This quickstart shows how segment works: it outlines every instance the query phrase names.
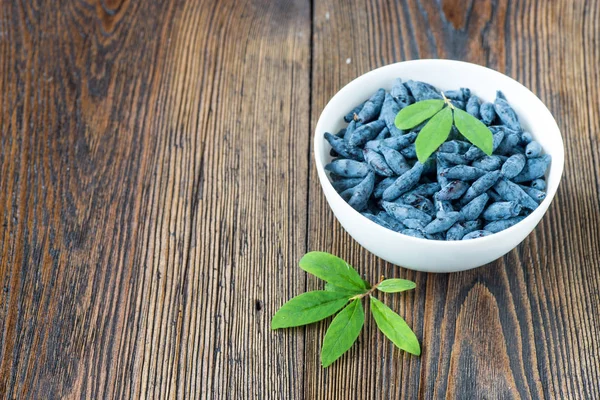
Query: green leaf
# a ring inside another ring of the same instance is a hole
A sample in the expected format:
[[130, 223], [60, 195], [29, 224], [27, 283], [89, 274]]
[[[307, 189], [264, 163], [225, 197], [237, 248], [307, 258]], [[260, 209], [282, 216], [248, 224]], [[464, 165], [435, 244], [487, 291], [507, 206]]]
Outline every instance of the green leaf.
[[414, 333], [401, 316], [398, 315], [382, 302], [371, 296], [370, 299], [371, 311], [378, 327], [397, 347], [410, 353], [419, 356], [421, 352], [419, 343]]
[[348, 289], [334, 285], [330, 283], [326, 283], [325, 286], [325, 290], [331, 292], [337, 292], [344, 293], [350, 297], [351, 297], [358, 294], [362, 294], [366, 292], [366, 289]]
[[444, 107], [444, 100], [431, 99], [433, 100], [426, 100], [417, 102], [404, 108], [396, 115], [395, 122], [396, 128], [404, 130], [413, 128], [434, 115]]
[[411, 290], [416, 288], [416, 284], [410, 280], [398, 279], [386, 279], [380, 283], [377, 287], [378, 290], [383, 292], [390, 293], [403, 292], [401, 291]]
[[452, 125], [452, 112], [450, 108], [446, 107], [431, 118], [419, 133], [415, 142], [417, 157], [420, 163], [424, 163], [435, 150], [448, 138]]
[[328, 367], [351, 347], [356, 340], [364, 324], [364, 312], [360, 298], [353, 301], [334, 318], [327, 331], [324, 339], [321, 354], [321, 360], [323, 367]]
[[454, 110], [454, 123], [459, 132], [464, 136], [472, 143], [488, 155], [491, 155], [493, 151], [493, 137], [491, 132], [488, 127], [476, 118], [464, 111], [456, 108]]
[[364, 282], [356, 271], [347, 263], [343, 260], [331, 254], [324, 252], [309, 252], [303, 256], [299, 263], [300, 268], [335, 286], [350, 290], [358, 290], [362, 293], [366, 292], [366, 288]]
[[319, 321], [335, 313], [347, 304], [349, 297], [346, 293], [323, 291], [311, 291], [292, 298], [279, 309], [273, 317], [271, 323], [271, 329], [277, 329], [304, 325]]

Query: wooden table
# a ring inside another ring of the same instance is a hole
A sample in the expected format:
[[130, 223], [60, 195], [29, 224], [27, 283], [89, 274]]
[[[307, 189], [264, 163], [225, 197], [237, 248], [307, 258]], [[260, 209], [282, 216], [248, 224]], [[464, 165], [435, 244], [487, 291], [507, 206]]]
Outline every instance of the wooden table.
[[[600, 101], [600, 5], [598, 1], [511, 1], [407, 0], [395, 3], [375, 1], [184, 1], [138, 2], [111, 0], [57, 2], [41, 1], [1, 2], [0, 13], [0, 398], [37, 399], [182, 398], [249, 399], [525, 398], [600, 399]], [[402, 60], [433, 57], [465, 60], [496, 68], [530, 87], [551, 109], [563, 133], [567, 156], [564, 176], [556, 198], [540, 225], [517, 249], [487, 267], [447, 276], [417, 273], [390, 265], [366, 252], [343, 231], [325, 203], [312, 160], [311, 138], [318, 116], [331, 96], [351, 79], [378, 66]], [[372, 281], [381, 274], [417, 281], [416, 291], [384, 298], [415, 330], [424, 350], [420, 359], [396, 350], [369, 319], [357, 345], [329, 369], [319, 367], [319, 354], [326, 322], [300, 329], [269, 331], [269, 321], [278, 307], [294, 295], [323, 285], [296, 267], [301, 255], [310, 250], [326, 250], [347, 259]]]

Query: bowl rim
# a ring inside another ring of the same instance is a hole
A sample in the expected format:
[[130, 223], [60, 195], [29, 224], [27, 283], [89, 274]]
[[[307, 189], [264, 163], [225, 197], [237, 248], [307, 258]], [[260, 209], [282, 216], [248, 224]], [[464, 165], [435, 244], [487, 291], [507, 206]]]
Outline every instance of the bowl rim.
[[477, 69], [494, 76], [509, 80], [521, 90], [532, 96], [542, 106], [541, 110], [546, 113], [558, 136], [560, 146], [557, 152], [558, 158], [553, 155], [549, 170], [558, 170], [558, 176], [556, 185], [547, 189], [547, 196], [528, 216], [511, 227], [484, 237], [469, 239], [469, 243], [478, 242], [481, 246], [493, 240], [498, 240], [502, 237], [510, 235], [518, 231], [525, 222], [535, 219], [541, 210], [540, 220], [546, 212], [558, 189], [564, 170], [564, 143], [560, 129], [553, 115], [541, 99], [528, 88], [513, 78], [500, 72], [488, 67], [468, 62], [448, 59], [415, 59], [385, 65], [369, 71], [355, 78], [345, 85], [330, 98], [320, 115], [316, 125], [313, 140], [313, 152], [319, 179], [321, 186], [326, 185], [341, 202], [346, 209], [376, 229], [387, 235], [392, 234], [392, 237], [420, 244], [424, 243], [444, 247], [457, 247], [466, 245], [463, 241], [451, 241], [413, 237], [384, 227], [365, 217], [346, 202], [334, 188], [317, 153], [319, 146], [318, 141], [326, 141], [319, 132], [324, 132], [323, 125], [323, 116], [329, 113], [332, 101], [335, 97], [343, 96], [352, 91], [354, 86], [359, 84], [363, 80], [380, 73], [384, 70], [396, 68], [400, 65], [417, 64], [444, 64], [465, 69]]

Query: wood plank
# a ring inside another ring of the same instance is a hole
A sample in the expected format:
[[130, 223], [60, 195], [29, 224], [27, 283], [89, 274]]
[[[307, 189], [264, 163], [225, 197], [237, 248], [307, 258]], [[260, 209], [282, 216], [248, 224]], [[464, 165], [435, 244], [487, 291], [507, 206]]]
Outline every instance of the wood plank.
[[[381, 274], [415, 280], [418, 286], [414, 293], [401, 296], [385, 295], [384, 299], [407, 320], [422, 341], [423, 353], [419, 359], [398, 351], [377, 331], [373, 321], [368, 321], [357, 345], [338, 362], [325, 371], [318, 364], [320, 348], [327, 323], [307, 329], [305, 363], [305, 397], [313, 399], [330, 398], [587, 398], [600, 398], [600, 350], [598, 346], [600, 294], [600, 169], [597, 103], [600, 87], [596, 71], [600, 56], [597, 46], [600, 34], [598, 2], [570, 1], [500, 1], [408, 0], [400, 1], [314, 2], [313, 69], [311, 126], [315, 126], [321, 111], [333, 94], [352, 79], [376, 67], [408, 59], [436, 57], [458, 59], [486, 65], [512, 76], [533, 90], [550, 107], [563, 133], [567, 155], [564, 177], [555, 201], [539, 226], [518, 248], [486, 268], [450, 275], [423, 274], [397, 268], [374, 257], [352, 240], [335, 220], [321, 192], [314, 168], [310, 169], [309, 250], [327, 250], [346, 259], [374, 282]], [[319, 288], [321, 283], [309, 278], [309, 288]]]
[[177, 2], [82, 1], [58, 4], [43, 2], [3, 2], [0, 8], [0, 220], [0, 398], [272, 398], [301, 397], [303, 369], [303, 331], [270, 333], [270, 317], [284, 301], [305, 288], [305, 277], [294, 266], [306, 247], [309, 122], [310, 3], [303, 1], [276, 3], [259, 1]]
[[[599, 118], [597, 114], [599, 7], [595, 2], [494, 1], [462, 2], [455, 0], [405, 0], [401, 2], [331, 3], [245, 1], [133, 3], [112, 1], [3, 3], [0, 7], [0, 309], [0, 397], [5, 398], [382, 398], [512, 398], [600, 398], [599, 354], [600, 172]], [[521, 80], [547, 103], [562, 127], [567, 149], [566, 173], [554, 205], [535, 232], [517, 249], [487, 268], [453, 275], [423, 275], [385, 264], [359, 247], [336, 223], [322, 196], [313, 167], [309, 168], [311, 130], [328, 99], [349, 80], [375, 67], [402, 59], [446, 56], [488, 65]], [[357, 346], [326, 371], [319, 367], [319, 352], [326, 323], [282, 332], [269, 332], [270, 317], [290, 297], [321, 284], [295, 267], [306, 250], [326, 250], [346, 258], [372, 281], [382, 274], [416, 280], [418, 289], [406, 295], [382, 297], [416, 329], [424, 350], [422, 358], [409, 357], [395, 349], [368, 321]]]

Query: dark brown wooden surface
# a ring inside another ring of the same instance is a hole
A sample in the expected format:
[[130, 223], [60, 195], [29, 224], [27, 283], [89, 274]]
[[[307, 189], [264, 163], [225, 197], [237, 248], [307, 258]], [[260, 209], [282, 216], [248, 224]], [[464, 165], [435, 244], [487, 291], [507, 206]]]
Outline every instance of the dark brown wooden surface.
[[[600, 76], [600, 5], [598, 1], [410, 0], [396, 2], [366, 1], [78, 1], [26, 1], [0, 3], [0, 399], [205, 398], [307, 399], [392, 398], [529, 398], [600, 399]], [[327, 207], [316, 177], [311, 152], [312, 131], [327, 100], [348, 81], [373, 68], [397, 61], [430, 57], [466, 60], [499, 69], [532, 89], [551, 109], [563, 133], [567, 155], [564, 176], [555, 201], [537, 229], [515, 250], [485, 268], [449, 275], [416, 273], [390, 265], [367, 253], [344, 232]], [[297, 260], [308, 250], [326, 250], [347, 259], [372, 281], [382, 274], [416, 280], [417, 290], [402, 296], [385, 296], [385, 300], [411, 324], [423, 345], [420, 359], [397, 351], [368, 320], [358, 344], [326, 371], [318, 363], [326, 322], [301, 329], [270, 332], [269, 320], [278, 307], [293, 296], [322, 284], [297, 268]]]

